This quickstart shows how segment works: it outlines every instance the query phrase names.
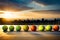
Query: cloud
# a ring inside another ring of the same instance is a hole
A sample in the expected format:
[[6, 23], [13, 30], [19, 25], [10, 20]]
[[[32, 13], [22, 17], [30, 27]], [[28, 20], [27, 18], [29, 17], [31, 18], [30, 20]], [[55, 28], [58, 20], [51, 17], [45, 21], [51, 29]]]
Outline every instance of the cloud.
[[35, 1], [32, 1], [31, 3], [26, 6], [34, 8], [34, 10], [60, 10], [60, 5], [58, 4], [51, 5], [47, 5], [42, 3], [39, 3]]
[[10, 10], [10, 9], [14, 10], [12, 9], [17, 10], [22, 10], [33, 9], [30, 7], [25, 6], [33, 0], [0, 0], [0, 10]]
[[46, 4], [40, 3], [33, 1], [32, 3], [39, 6], [44, 7], [45, 5]]
[[[39, 11], [35, 12], [22, 12], [22, 14], [17, 14], [23, 19], [42, 19], [40, 18], [49, 19], [60, 18], [60, 10], [59, 12], [55, 11]], [[48, 17], [48, 15], [49, 15], [49, 16]]]
[[33, 1], [26, 6], [31, 7], [34, 9], [40, 9], [46, 6], [43, 4], [38, 3], [38, 2]]
[[39, 3], [42, 3], [48, 5], [59, 4], [60, 4], [60, 0], [33, 0]]
[[[30, 12], [30, 10], [28, 11], [29, 10], [25, 11], [24, 11], [12, 13], [13, 14], [14, 14], [15, 17], [12, 17], [10, 20], [21, 19], [21, 20], [24, 19], [40, 19], [44, 18], [45, 19], [49, 19], [60, 18], [60, 10], [59, 12], [55, 11], [39, 11], [35, 12], [37, 11], [33, 12]], [[5, 17], [0, 14], [0, 18], [4, 18]], [[12, 15], [12, 16], [13, 16], [14, 15]], [[48, 15], [49, 15], [49, 16], [48, 17]], [[14, 19], [12, 19], [12, 18], [13, 18]]]
[[56, 10], [60, 9], [60, 0], [0, 0], [0, 10], [14, 10], [19, 11], [32, 9], [37, 10], [53, 10], [58, 9]]

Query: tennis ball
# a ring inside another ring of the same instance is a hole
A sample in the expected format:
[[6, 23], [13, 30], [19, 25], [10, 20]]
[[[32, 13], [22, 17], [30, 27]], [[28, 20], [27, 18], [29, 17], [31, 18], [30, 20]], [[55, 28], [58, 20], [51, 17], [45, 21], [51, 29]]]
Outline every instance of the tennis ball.
[[5, 24], [2, 28], [4, 32], [6, 32], [8, 28]]
[[29, 28], [28, 25], [23, 25], [23, 29], [24, 31], [28, 31]]
[[52, 26], [51, 25], [47, 25], [45, 29], [47, 30], [45, 31], [51, 31], [52, 30]]
[[54, 31], [59, 31], [59, 26], [58, 25], [54, 25], [53, 28]]
[[18, 24], [16, 27], [16, 31], [20, 31], [21, 29], [21, 28]]
[[43, 25], [39, 25], [38, 30], [40, 31], [44, 31], [45, 27]]
[[14, 31], [14, 26], [10, 26], [9, 29], [10, 31]]
[[32, 25], [31, 27], [31, 31], [36, 31], [36, 26]]

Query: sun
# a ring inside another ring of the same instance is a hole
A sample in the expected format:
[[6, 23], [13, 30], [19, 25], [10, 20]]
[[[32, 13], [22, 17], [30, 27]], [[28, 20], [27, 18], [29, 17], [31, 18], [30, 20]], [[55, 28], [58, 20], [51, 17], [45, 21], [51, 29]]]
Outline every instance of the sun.
[[4, 12], [3, 16], [5, 17], [3, 18], [13, 18], [15, 16], [11, 13], [13, 12]]
[[3, 21], [10, 21], [15, 19], [19, 16], [15, 15], [15, 12], [5, 11], [4, 11], [2, 15]]

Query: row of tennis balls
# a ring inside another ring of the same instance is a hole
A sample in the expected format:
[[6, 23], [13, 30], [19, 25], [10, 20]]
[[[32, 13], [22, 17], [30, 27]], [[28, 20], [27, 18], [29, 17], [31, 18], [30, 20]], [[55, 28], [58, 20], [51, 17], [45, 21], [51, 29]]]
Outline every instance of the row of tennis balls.
[[[44, 31], [44, 29], [47, 31], [51, 31], [52, 30], [52, 26], [51, 25], [47, 25], [45, 28], [43, 25], [39, 25], [38, 28], [39, 31]], [[28, 25], [24, 25], [23, 28], [24, 31], [28, 31], [29, 29]], [[2, 28], [4, 32], [6, 32], [8, 28], [5, 24]], [[31, 25], [31, 31], [36, 31], [37, 27], [33, 25], [32, 27]], [[17, 25], [16, 27], [16, 31], [20, 31], [21, 30], [21, 26]], [[9, 29], [10, 31], [14, 31], [14, 26], [10, 26]]]

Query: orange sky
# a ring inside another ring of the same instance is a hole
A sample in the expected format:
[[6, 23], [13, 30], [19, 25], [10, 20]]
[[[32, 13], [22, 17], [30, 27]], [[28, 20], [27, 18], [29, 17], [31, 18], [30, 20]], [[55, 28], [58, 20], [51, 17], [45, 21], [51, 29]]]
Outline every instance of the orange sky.
[[[8, 19], [10, 19], [10, 20], [14, 20], [14, 19], [41, 19], [41, 18], [45, 18], [46, 19], [60, 18], [60, 12], [53, 12], [53, 11], [38, 11], [38, 12], [31, 12], [31, 11], [11, 12], [10, 15], [9, 14], [8, 15], [6, 15], [3, 13], [3, 14], [0, 14], [0, 18], [4, 18], [7, 17]], [[9, 17], [9, 16], [11, 16]], [[3, 15], [4, 14], [4, 15]], [[11, 18], [10, 18], [11, 17]], [[12, 19], [13, 18], [13, 19]]]

